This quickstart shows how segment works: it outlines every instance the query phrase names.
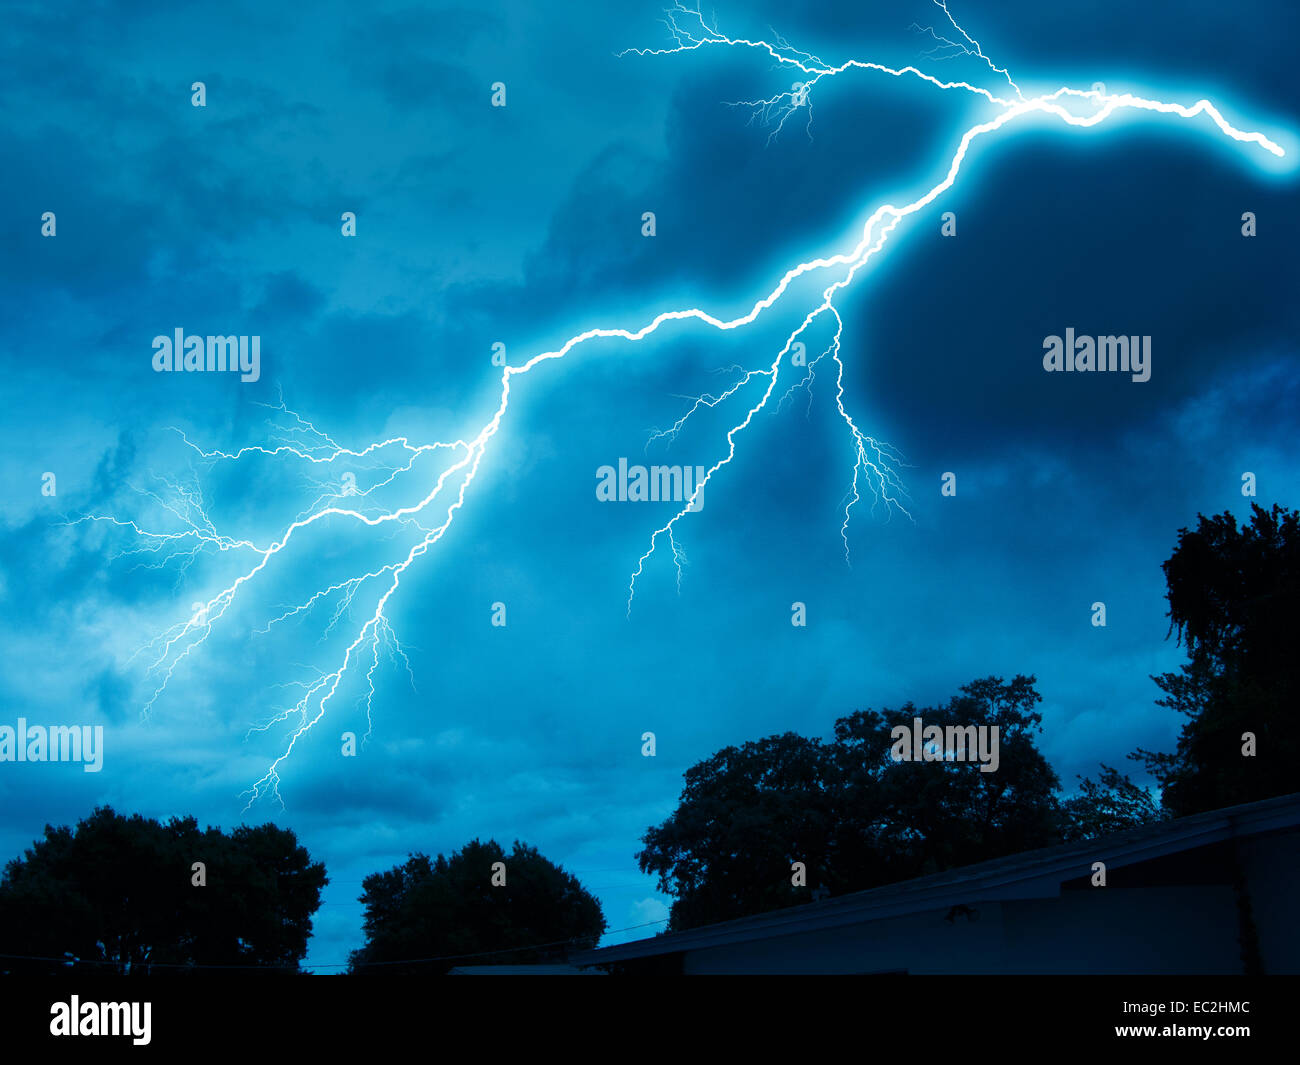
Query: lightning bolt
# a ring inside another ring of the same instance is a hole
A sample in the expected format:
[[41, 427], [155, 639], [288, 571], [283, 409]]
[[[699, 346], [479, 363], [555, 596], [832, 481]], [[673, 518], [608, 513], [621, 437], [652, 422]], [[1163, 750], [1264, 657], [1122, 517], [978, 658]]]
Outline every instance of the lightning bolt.
[[910, 27], [922, 33], [928, 33], [936, 42], [936, 46], [925, 53], [928, 58], [941, 59], [954, 58], [960, 55], [975, 56], [984, 61], [990, 70], [1003, 76], [1020, 101], [1024, 99], [1021, 89], [1015, 83], [1006, 69], [997, 67], [984, 53], [978, 41], [971, 37], [954, 19], [948, 8], [946, 0], [932, 0], [942, 11], [952, 28], [956, 30], [965, 43], [954, 41], [938, 34], [933, 27], [921, 27], [915, 23]]
[[[802, 112], [810, 134], [812, 97], [822, 82], [853, 73], [914, 79], [938, 90], [981, 98], [993, 113], [962, 133], [942, 180], [909, 202], [876, 206], [850, 248], [796, 263], [745, 314], [725, 320], [697, 306], [666, 311], [637, 328], [596, 327], [574, 335], [557, 348], [502, 368], [496, 410], [472, 437], [416, 443], [401, 435], [347, 448], [282, 403], [269, 406], [272, 427], [264, 444], [230, 452], [203, 449], [176, 430], [193, 461], [203, 468], [258, 459], [295, 463], [316, 496], [273, 537], [262, 542], [218, 533], [198, 485], [165, 479], [139, 491], [180, 527], [161, 532], [109, 515], [90, 514], [70, 524], [103, 523], [132, 540], [118, 555], [140, 555], [153, 568], [179, 565], [181, 576], [201, 553], [224, 553], [244, 559], [234, 580], [194, 604], [189, 614], [142, 646], [155, 686], [142, 711], [147, 717], [187, 658], [200, 649], [246, 587], [263, 575], [298, 537], [326, 521], [381, 531], [405, 543], [388, 561], [323, 585], [269, 620], [261, 632], [333, 603], [322, 640], [349, 619], [349, 637], [333, 668], [281, 687], [296, 688], [301, 695], [249, 734], [286, 726], [280, 753], [247, 792], [249, 806], [268, 795], [280, 801], [280, 772], [301, 739], [326, 716], [351, 672], [360, 673], [358, 704], [364, 707], [370, 736], [376, 674], [385, 659], [403, 663], [413, 686], [414, 672], [386, 611], [410, 568], [438, 545], [451, 527], [506, 416], [515, 383], [595, 339], [618, 339], [634, 345], [672, 323], [695, 322], [719, 331], [745, 330], [778, 303], [805, 275], [822, 278], [820, 298], [806, 308], [799, 324], [763, 365], [727, 369], [740, 375], [729, 388], [695, 398], [669, 429], [653, 433], [645, 444], [672, 441], [698, 412], [739, 405], [743, 412], [725, 434], [725, 448], [671, 519], [653, 531], [629, 578], [626, 606], [630, 615], [638, 581], [661, 543], [669, 545], [679, 591], [686, 559], [678, 528], [703, 490], [736, 456], [737, 440], [768, 405], [801, 337], [823, 320], [831, 336], [822, 352], [779, 397], [774, 412], [801, 387], [812, 393], [818, 364], [827, 361], [833, 369], [835, 413], [844, 426], [853, 460], [840, 530], [846, 564], [851, 564], [848, 529], [855, 508], [869, 492], [873, 506], [911, 518], [899, 470], [905, 464], [898, 450], [863, 431], [844, 405], [843, 321], [835, 302], [905, 219], [927, 208], [956, 183], [971, 144], [1032, 115], [1045, 115], [1077, 130], [1098, 126], [1118, 112], [1142, 112], [1191, 120], [1204, 116], [1226, 137], [1282, 157], [1284, 150], [1262, 133], [1238, 130], [1205, 98], [1189, 106], [1120, 93], [1064, 87], [1028, 99], [1005, 68], [998, 67], [950, 13], [946, 0], [934, 0], [959, 39], [944, 38], [931, 27], [913, 27], [937, 40], [931, 58], [974, 57], [1005, 82], [1011, 97], [962, 80], [943, 80], [914, 66], [894, 67], [854, 58], [835, 65], [794, 47], [774, 31], [770, 41], [728, 37], [696, 9], [676, 1], [663, 18], [672, 43], [664, 48], [626, 49], [621, 56], [664, 57], [716, 48], [755, 51], [795, 79], [790, 90], [730, 105], [750, 108], [750, 121], [770, 127], [769, 142]], [[386, 492], [411, 482], [425, 486], [401, 506], [386, 502]], [[342, 488], [333, 472], [346, 468]]]

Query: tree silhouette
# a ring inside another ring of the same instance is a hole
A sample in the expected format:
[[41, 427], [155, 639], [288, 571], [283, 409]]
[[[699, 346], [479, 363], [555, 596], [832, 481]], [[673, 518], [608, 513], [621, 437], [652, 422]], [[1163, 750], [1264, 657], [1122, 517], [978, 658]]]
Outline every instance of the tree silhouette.
[[[271, 825], [237, 828], [228, 835], [213, 827], [200, 831], [195, 818], [173, 818], [165, 824], [137, 815], [127, 817], [101, 806], [74, 828], [45, 826], [44, 837], [7, 865], [0, 883], [0, 955], [21, 956], [0, 958], [0, 970], [11, 972], [50, 971], [81, 965], [94, 972], [146, 973], [162, 967], [180, 972], [200, 966], [252, 966], [294, 972], [303, 957], [326, 877], [323, 863], [314, 863], [291, 831]], [[194, 862], [204, 863], [207, 886], [193, 885]]]
[[662, 825], [647, 830], [638, 860], [642, 871], [658, 873], [661, 890], [674, 895], [669, 931], [758, 913], [806, 900], [807, 892], [797, 893], [791, 888], [791, 863], [801, 860], [814, 878], [813, 887], [826, 878], [836, 825], [834, 752], [821, 741], [787, 733], [726, 748], [687, 770], [679, 807]]
[[[1016, 676], [1009, 684], [996, 677], [973, 681], [941, 707], [860, 711], [836, 721], [831, 744], [789, 733], [725, 749], [688, 770], [679, 807], [663, 824], [648, 829], [638, 859], [642, 871], [658, 874], [660, 890], [674, 896], [669, 930], [679, 930], [806, 902], [817, 887], [838, 895], [1055, 842], [1061, 838], [1061, 811], [1055, 795], [1059, 780], [1032, 740], [1042, 720], [1034, 708], [1040, 700], [1032, 677]], [[926, 726], [998, 726], [1001, 764], [996, 772], [983, 773], [974, 761], [896, 762], [891, 757], [891, 730], [920, 716]], [[804, 890], [791, 883], [793, 862], [804, 862], [808, 882]]]
[[1108, 835], [1141, 825], [1152, 824], [1168, 818], [1168, 812], [1161, 810], [1146, 788], [1140, 786], [1114, 768], [1103, 764], [1097, 781], [1082, 777], [1080, 793], [1062, 803], [1064, 816], [1064, 837], [1068, 842]]
[[[573, 876], [541, 855], [536, 849], [516, 840], [509, 855], [493, 839], [483, 843], [476, 839], [448, 857], [413, 854], [401, 866], [365, 877], [363, 884], [365, 946], [350, 955], [350, 972], [365, 974], [440, 974], [461, 963], [500, 964], [540, 962], [562, 957], [567, 948], [593, 948], [606, 929], [600, 903]], [[504, 884], [493, 885], [494, 863], [503, 863]]]
[[[1034, 677], [1017, 676], [1006, 684], [998, 677], [982, 678], [961, 687], [959, 694], [940, 707], [916, 708], [910, 703], [896, 710], [858, 712], [836, 722], [835, 733], [847, 781], [861, 794], [877, 794], [877, 808], [850, 805], [842, 822], [850, 832], [871, 823], [873, 845], [844, 867], [852, 883], [870, 886], [1010, 854], [1056, 842], [1059, 816], [1055, 794], [1059, 780], [1033, 739], [1042, 728]], [[891, 730], [920, 717], [925, 725], [998, 727], [1000, 754], [998, 770], [987, 773], [971, 762], [894, 762], [889, 756]]]
[[[1300, 515], [1275, 505], [1268, 511], [1253, 503], [1251, 521], [1241, 528], [1230, 513], [1207, 518], [1201, 514], [1195, 531], [1182, 529], [1171, 557], [1164, 563], [1171, 628], [1187, 649], [1188, 661], [1176, 672], [1152, 678], [1166, 695], [1157, 703], [1186, 716], [1175, 753], [1136, 752], [1132, 757], [1144, 763], [1163, 787], [1162, 805], [1178, 816], [1294, 792], [1300, 739], [1295, 715], [1299, 690], [1295, 665], [1296, 648], [1300, 643]], [[1255, 755], [1245, 757], [1246, 732], [1254, 736]]]

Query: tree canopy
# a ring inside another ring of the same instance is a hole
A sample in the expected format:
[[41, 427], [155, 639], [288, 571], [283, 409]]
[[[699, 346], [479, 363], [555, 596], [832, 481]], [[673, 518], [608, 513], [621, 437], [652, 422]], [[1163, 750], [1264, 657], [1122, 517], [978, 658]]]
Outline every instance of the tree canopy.
[[417, 853], [391, 870], [370, 875], [363, 882], [365, 945], [350, 956], [351, 973], [444, 973], [457, 964], [533, 963], [563, 956], [566, 948], [593, 948], [607, 927], [599, 902], [571, 875], [529, 846], [516, 840], [509, 855], [495, 840], [474, 840], [449, 856]]
[[[1165, 695], [1157, 703], [1186, 716], [1175, 753], [1138, 752], [1134, 755], [1162, 785], [1163, 807], [1179, 816], [1289, 793], [1296, 789], [1300, 736], [1296, 721], [1298, 689], [1295, 661], [1300, 640], [1300, 514], [1275, 505], [1269, 511], [1253, 503], [1250, 523], [1240, 527], [1230, 512], [1208, 518], [1200, 514], [1196, 530], [1181, 529], [1172, 556], [1164, 563], [1171, 630], [1186, 648], [1189, 660], [1176, 672], [1152, 677]], [[1254, 752], [1246, 756], [1247, 734], [1254, 737]]]
[[[973, 681], [942, 706], [859, 711], [836, 721], [831, 742], [789, 733], [726, 748], [687, 771], [679, 807], [664, 823], [647, 830], [638, 859], [642, 871], [658, 874], [660, 890], [672, 895], [671, 931], [736, 918], [806, 901], [811, 895], [792, 886], [792, 863], [804, 863], [808, 888], [841, 894], [1057, 842], [1063, 838], [1065, 814], [1057, 800], [1058, 778], [1033, 741], [1042, 724], [1033, 677], [1017, 676], [1007, 683], [995, 676]], [[891, 755], [893, 729], [911, 726], [916, 717], [927, 726], [996, 726], [1002, 755], [997, 772], [983, 772], [976, 761], [895, 761]], [[1087, 799], [1071, 813], [1079, 817], [1091, 806]]]
[[[125, 816], [101, 806], [74, 828], [46, 826], [43, 838], [7, 865], [0, 883], [0, 954], [22, 957], [0, 958], [0, 970], [14, 972], [63, 970], [70, 965], [126, 974], [225, 966], [266, 967], [294, 972], [303, 958], [326, 877], [324, 865], [313, 861], [291, 831], [274, 825], [242, 826], [227, 834], [216, 828], [200, 830], [194, 817], [174, 818], [165, 823], [139, 815]], [[205, 885], [196, 887], [194, 863], [202, 863]]]

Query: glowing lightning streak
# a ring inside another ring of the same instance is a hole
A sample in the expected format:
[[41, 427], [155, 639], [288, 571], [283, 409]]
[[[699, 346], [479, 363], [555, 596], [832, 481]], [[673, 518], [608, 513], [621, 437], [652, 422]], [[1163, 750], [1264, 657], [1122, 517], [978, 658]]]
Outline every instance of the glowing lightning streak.
[[[301, 530], [332, 517], [375, 527], [391, 524], [418, 528], [423, 535], [401, 560], [326, 587], [266, 626], [299, 614], [336, 593], [342, 596], [329, 625], [331, 629], [352, 605], [358, 588], [369, 580], [388, 580], [372, 612], [345, 649], [338, 668], [299, 684], [304, 694], [293, 707], [282, 711], [262, 728], [298, 717], [282, 751], [251, 789], [249, 805], [268, 794], [279, 798], [280, 770], [301, 738], [321, 720], [356, 658], [370, 649], [363, 699], [369, 724], [381, 646], [411, 667], [391, 628], [385, 609], [411, 565], [440, 541], [452, 523], [507, 412], [514, 380], [592, 340], [616, 338], [638, 343], [669, 322], [695, 320], [721, 331], [743, 329], [778, 302], [796, 280], [817, 270], [837, 274], [766, 368], [751, 371], [719, 397], [702, 396], [671, 429], [650, 439], [673, 438], [697, 411], [722, 405], [753, 380], [766, 378], [763, 394], [726, 434], [727, 454], [712, 465], [682, 508], [653, 534], [631, 577], [627, 605], [630, 612], [637, 580], [662, 537], [668, 541], [680, 584], [685, 557], [674, 531], [708, 481], [735, 457], [737, 437], [766, 405], [777, 384], [783, 359], [806, 329], [824, 314], [835, 323], [834, 337], [824, 355], [836, 363], [836, 407], [852, 438], [856, 462], [841, 532], [848, 560], [847, 529], [863, 473], [876, 499], [907, 514], [898, 499], [905, 495], [892, 467], [899, 460], [893, 450], [861, 432], [845, 408], [840, 342], [844, 325], [833, 300], [881, 248], [902, 220], [926, 207], [953, 185], [973, 141], [1033, 112], [1050, 115], [1073, 127], [1092, 128], [1123, 108], [1191, 118], [1206, 114], [1223, 134], [1239, 142], [1256, 144], [1280, 158], [1285, 152], [1261, 133], [1235, 130], [1207, 99], [1189, 107], [1131, 96], [1065, 88], [1027, 101], [1005, 70], [995, 66], [950, 15], [946, 3], [936, 1], [955, 28], [990, 69], [1005, 76], [1018, 98], [1009, 101], [963, 81], [944, 82], [911, 66], [899, 68], [854, 59], [834, 67], [776, 37], [774, 42], [727, 38], [695, 11], [675, 2], [666, 21], [676, 46], [668, 49], [631, 49], [635, 54], [660, 56], [715, 46], [755, 49], [809, 77], [796, 91], [760, 101], [765, 121], [781, 120], [809, 102], [809, 94], [820, 81], [854, 69], [920, 79], [943, 90], [959, 90], [985, 97], [1000, 113], [964, 132], [944, 180], [905, 206], [880, 205], [864, 223], [861, 240], [848, 252], [799, 262], [745, 314], [726, 321], [698, 308], [667, 311], [638, 329], [591, 328], [517, 366], [503, 367], [498, 408], [474, 438], [414, 446], [402, 436], [348, 450], [280, 404], [272, 409], [292, 416], [296, 423], [269, 448], [252, 447], [234, 453], [206, 452], [185, 440], [204, 460], [236, 460], [253, 453], [271, 457], [287, 454], [316, 465], [378, 456], [391, 448], [405, 452], [406, 464], [389, 467], [389, 478], [357, 494], [362, 496], [412, 470], [416, 460], [444, 451], [459, 457], [439, 474], [431, 490], [415, 504], [371, 514], [337, 503], [340, 493], [326, 495], [267, 546], [219, 536], [203, 511], [201, 496], [183, 496], [185, 507], [171, 510], [188, 527], [181, 533], [151, 533], [130, 522], [96, 516], [84, 518], [130, 529], [145, 542], [142, 550], [206, 549], [252, 552], [257, 560], [251, 568], [147, 646], [162, 646], [150, 672], [162, 671], [162, 679], [146, 706], [146, 713], [165, 690], [178, 665], [203, 642], [237, 596]], [[449, 484], [456, 484], [455, 494], [431, 529], [416, 523], [416, 516], [433, 507]], [[1084, 99], [1099, 107], [1091, 115], [1075, 115], [1060, 104], [1064, 97]]]
[[[969, 48], [962, 49], [969, 54], [973, 54], [982, 59], [991, 70], [1002, 75], [1014, 91], [1019, 99], [1023, 100], [1023, 95], [1018, 85], [1014, 82], [1006, 69], [997, 67], [983, 52], [979, 42], [973, 38], [958, 24], [949, 11], [946, 0], [932, 0], [936, 5], [941, 8], [950, 23], [968, 44]], [[940, 38], [945, 42], [961, 49], [962, 45]]]

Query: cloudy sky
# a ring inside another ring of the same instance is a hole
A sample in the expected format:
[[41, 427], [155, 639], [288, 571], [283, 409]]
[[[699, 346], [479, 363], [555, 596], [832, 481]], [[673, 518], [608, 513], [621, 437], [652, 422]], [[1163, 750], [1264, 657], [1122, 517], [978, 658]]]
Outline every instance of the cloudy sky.
[[[838, 414], [833, 363], [777, 406], [804, 375], [785, 360], [772, 399], [735, 435], [736, 454], [628, 585], [671, 503], [600, 503], [597, 468], [619, 460], [712, 467], [762, 393], [758, 376], [671, 439], [650, 440], [704, 396], [768, 368], [824, 288], [841, 275], [798, 283], [750, 328], [671, 321], [644, 340], [597, 339], [512, 378], [508, 408], [469, 477], [454, 473], [440, 496], [410, 518], [368, 525], [349, 514], [302, 526], [197, 640], [161, 644], [352, 475], [363, 499], [333, 502], [371, 516], [418, 506], [464, 451], [400, 445], [317, 461], [401, 437], [413, 446], [473, 440], [498, 410], [502, 369], [492, 363], [493, 344], [516, 366], [592, 327], [639, 329], [663, 310], [699, 308], [726, 320], [747, 312], [793, 264], [850, 250], [879, 204], [917, 200], [945, 174], [963, 132], [1001, 109], [915, 77], [852, 69], [822, 83], [780, 134], [730, 104], [790, 92], [790, 69], [753, 50], [708, 47], [671, 55], [618, 54], [671, 45], [661, 6], [375, 3], [321, 5], [309, 18], [239, 1], [222, 5], [120, 4], [10, 6], [0, 63], [7, 165], [0, 171], [0, 721], [105, 726], [105, 767], [0, 764], [0, 857], [99, 805], [232, 827], [243, 820], [290, 826], [330, 873], [309, 962], [334, 965], [360, 943], [362, 878], [419, 850], [448, 852], [472, 838], [522, 839], [574, 872], [602, 899], [612, 942], [654, 932], [668, 901], [635, 869], [640, 835], [675, 808], [683, 771], [722, 746], [786, 730], [828, 735], [835, 719], [856, 709], [943, 701], [973, 678], [1034, 673], [1044, 698], [1042, 747], [1066, 784], [1138, 747], [1170, 749], [1179, 722], [1156, 706], [1151, 674], [1174, 667], [1160, 564], [1198, 513], [1243, 512], [1242, 473], [1255, 473], [1260, 503], [1297, 504], [1296, 9], [1291, 5], [970, 3], [953, 12], [1026, 96], [1095, 83], [1187, 106], [1207, 96], [1231, 124], [1262, 132], [1289, 150], [1283, 161], [1226, 138], [1206, 116], [1119, 115], [1087, 132], [1030, 115], [972, 146], [954, 187], [903, 222], [835, 302], [842, 319], [843, 407], [871, 439], [892, 445], [902, 507], [870, 506], [869, 490], [841, 538], [853, 438]], [[933, 4], [749, 4], [715, 7], [718, 29], [734, 38], [776, 38], [838, 66], [852, 57], [1012, 93], [1008, 80], [975, 57], [940, 59], [924, 26], [955, 37]], [[1042, 338], [1066, 329], [1152, 337], [1152, 379], [1044, 373]], [[260, 379], [152, 369], [153, 337], [185, 333], [260, 336]], [[277, 770], [281, 802], [250, 790], [284, 751], [300, 715], [272, 723], [364, 636], [320, 719]], [[392, 572], [346, 581], [400, 563], [465, 493], [446, 532], [399, 575], [377, 663], [365, 627]], [[813, 359], [833, 332], [827, 315], [801, 337]], [[355, 758], [341, 755], [343, 733], [370, 736]], [[1257, 215], [1258, 236], [1241, 236], [1243, 211]], [[656, 733], [657, 756], [641, 757], [642, 733]], [[940, 214], [952, 211], [957, 236], [940, 235]], [[793, 603], [806, 604], [806, 627], [791, 625]], [[940, 494], [944, 473], [956, 474], [957, 495]], [[341, 234], [341, 214], [354, 212], [356, 235]]]

